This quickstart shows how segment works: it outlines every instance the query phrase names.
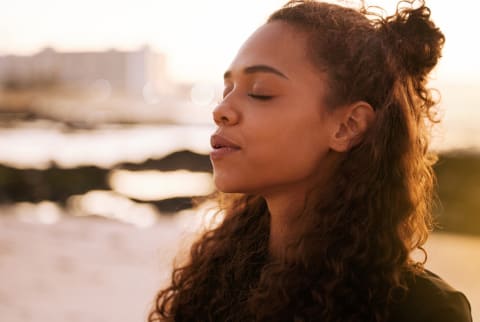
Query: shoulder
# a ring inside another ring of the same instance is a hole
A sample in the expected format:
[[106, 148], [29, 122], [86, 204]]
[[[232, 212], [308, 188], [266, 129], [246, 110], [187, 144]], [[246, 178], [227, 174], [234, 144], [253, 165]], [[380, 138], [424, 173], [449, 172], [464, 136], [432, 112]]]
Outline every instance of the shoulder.
[[414, 322], [434, 321], [439, 322], [470, 322], [472, 321], [470, 304], [464, 294], [456, 290], [437, 275], [427, 270], [423, 272], [415, 274], [407, 279], [408, 290], [405, 297], [400, 301], [393, 304], [390, 311], [391, 315], [390, 321], [393, 322], [407, 321]]

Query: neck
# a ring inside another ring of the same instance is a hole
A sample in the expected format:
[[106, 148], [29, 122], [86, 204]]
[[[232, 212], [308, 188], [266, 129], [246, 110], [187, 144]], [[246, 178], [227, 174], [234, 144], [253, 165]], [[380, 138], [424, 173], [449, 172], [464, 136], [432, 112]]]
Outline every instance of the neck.
[[273, 189], [267, 190], [260, 194], [266, 201], [270, 215], [269, 253], [273, 258], [290, 258], [286, 251], [290, 243], [295, 242], [295, 238], [302, 230], [304, 225], [309, 223], [301, 222], [304, 220], [298, 220], [306, 206], [308, 192], [314, 189], [316, 198], [320, 198], [331, 186], [331, 175], [336, 171], [335, 169], [343, 155], [332, 150], [324, 159], [315, 173], [308, 177], [294, 183], [277, 186]]
[[298, 220], [306, 206], [308, 190], [315, 189], [315, 198], [319, 198], [324, 193], [323, 189], [329, 189], [330, 175], [324, 175], [334, 172], [334, 167], [338, 162], [339, 154], [333, 153], [329, 159], [325, 161], [322, 167], [318, 169], [317, 174], [304, 181], [280, 187], [262, 194], [267, 203], [270, 215], [270, 226], [269, 249], [270, 255], [276, 258], [291, 258], [286, 252], [287, 247], [291, 242], [295, 242], [295, 238], [302, 230], [303, 224], [307, 224], [302, 220]]
[[265, 196], [270, 215], [270, 223], [269, 252], [272, 257], [277, 258], [282, 258], [286, 257], [286, 246], [293, 241], [298, 224], [296, 219], [301, 215], [305, 202], [306, 193], [298, 193], [294, 194], [290, 191], [281, 193], [279, 192]]

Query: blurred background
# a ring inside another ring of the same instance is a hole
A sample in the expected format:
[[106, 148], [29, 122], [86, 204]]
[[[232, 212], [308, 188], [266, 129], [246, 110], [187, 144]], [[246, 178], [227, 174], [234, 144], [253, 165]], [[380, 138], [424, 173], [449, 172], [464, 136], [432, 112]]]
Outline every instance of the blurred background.
[[[202, 1], [125, 0], [121, 1], [0, 0], [0, 319], [7, 322], [46, 321], [99, 322], [144, 321], [156, 291], [169, 275], [174, 255], [188, 243], [212, 212], [209, 204], [193, 211], [191, 197], [208, 195], [214, 191], [209, 160], [209, 138], [215, 129], [210, 115], [222, 92], [222, 75], [242, 43], [284, 0]], [[480, 65], [471, 27], [480, 5], [460, 0], [453, 2], [430, 1], [433, 19], [446, 35], [444, 57], [433, 74], [431, 85], [441, 93], [440, 113], [444, 121], [435, 128], [432, 148], [441, 155], [436, 167], [442, 204], [435, 211], [440, 226], [432, 235], [426, 247], [429, 252], [427, 266], [469, 296], [475, 319], [480, 319], [480, 154]], [[392, 14], [395, 1], [366, 1], [384, 7]], [[336, 1], [355, 6], [356, 1]]]

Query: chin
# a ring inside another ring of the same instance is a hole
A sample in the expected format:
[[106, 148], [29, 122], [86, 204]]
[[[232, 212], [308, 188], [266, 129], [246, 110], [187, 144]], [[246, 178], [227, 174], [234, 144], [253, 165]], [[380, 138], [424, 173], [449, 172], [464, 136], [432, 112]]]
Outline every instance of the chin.
[[224, 193], [243, 193], [242, 189], [239, 189], [238, 187], [230, 185], [220, 184], [215, 183], [215, 187], [216, 187], [218, 191], [220, 191]]
[[223, 180], [215, 179], [214, 182], [215, 187], [220, 191], [226, 193], [246, 193], [251, 189], [248, 189], [243, 183], [243, 185], [237, 182], [233, 182], [229, 180]]

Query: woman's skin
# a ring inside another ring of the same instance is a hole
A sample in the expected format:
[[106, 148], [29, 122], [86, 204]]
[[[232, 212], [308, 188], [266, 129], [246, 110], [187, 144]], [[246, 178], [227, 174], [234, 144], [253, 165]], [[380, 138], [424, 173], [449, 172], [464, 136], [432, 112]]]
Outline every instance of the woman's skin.
[[244, 43], [225, 75], [224, 98], [214, 110], [213, 117], [218, 128], [217, 133], [241, 148], [223, 155], [213, 153], [211, 157], [214, 170], [214, 182], [219, 190], [225, 192], [238, 192], [260, 195], [266, 200], [271, 217], [269, 247], [271, 255], [281, 256], [289, 234], [295, 228], [294, 217], [301, 212], [307, 192], [312, 188], [326, 183], [330, 172], [340, 154], [359, 142], [363, 134], [375, 117], [375, 113], [370, 105], [362, 101], [335, 109], [329, 113], [324, 102], [328, 89], [325, 75], [311, 63], [306, 50], [306, 37], [293, 27], [283, 22], [273, 22], [262, 26]]

